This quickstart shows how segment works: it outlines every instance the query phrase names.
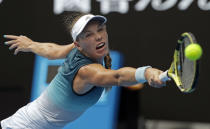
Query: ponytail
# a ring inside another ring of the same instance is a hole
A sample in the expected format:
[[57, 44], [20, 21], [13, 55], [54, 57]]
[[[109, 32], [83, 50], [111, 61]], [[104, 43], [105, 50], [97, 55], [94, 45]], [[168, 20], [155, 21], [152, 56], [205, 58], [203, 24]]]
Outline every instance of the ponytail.
[[[109, 53], [105, 56], [104, 61], [106, 70], [107, 69], [111, 69], [111, 62], [112, 60]], [[112, 87], [110, 86], [111, 87], [106, 87], [105, 90], [106, 93], [111, 90]]]

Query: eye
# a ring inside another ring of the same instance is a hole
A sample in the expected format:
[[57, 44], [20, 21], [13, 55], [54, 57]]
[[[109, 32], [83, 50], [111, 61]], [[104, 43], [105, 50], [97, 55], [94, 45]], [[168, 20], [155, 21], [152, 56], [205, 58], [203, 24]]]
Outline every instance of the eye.
[[103, 28], [99, 28], [98, 30], [99, 32], [103, 30]]
[[92, 34], [93, 33], [89, 33], [85, 34], [85, 36], [86, 38], [91, 36]]
[[103, 26], [99, 28], [98, 31], [98, 32], [103, 31], [105, 27]]

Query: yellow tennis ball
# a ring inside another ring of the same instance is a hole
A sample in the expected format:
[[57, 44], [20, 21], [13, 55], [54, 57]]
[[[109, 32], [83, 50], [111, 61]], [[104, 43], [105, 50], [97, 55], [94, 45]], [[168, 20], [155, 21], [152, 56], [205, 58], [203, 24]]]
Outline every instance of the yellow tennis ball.
[[188, 45], [185, 49], [185, 56], [190, 60], [195, 61], [193, 60], [198, 60], [202, 55], [202, 49], [200, 45], [196, 43], [195, 43]]

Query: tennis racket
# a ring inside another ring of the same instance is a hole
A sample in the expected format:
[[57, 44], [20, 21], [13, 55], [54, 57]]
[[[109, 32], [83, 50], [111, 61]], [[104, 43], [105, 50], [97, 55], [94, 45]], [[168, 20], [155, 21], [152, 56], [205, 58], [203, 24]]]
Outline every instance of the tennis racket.
[[184, 33], [183, 33], [177, 43], [173, 58], [173, 61], [169, 69], [163, 73], [159, 76], [160, 80], [165, 81], [171, 80], [171, 79], [175, 82], [176, 86], [180, 89], [180, 91], [185, 93], [189, 93], [195, 90], [196, 83], [198, 78], [199, 70], [198, 66], [199, 64], [197, 59], [197, 61], [193, 61], [189, 60], [185, 57], [184, 51], [187, 46], [194, 43], [198, 43], [197, 42], [194, 35], [192, 33], [188, 32]]

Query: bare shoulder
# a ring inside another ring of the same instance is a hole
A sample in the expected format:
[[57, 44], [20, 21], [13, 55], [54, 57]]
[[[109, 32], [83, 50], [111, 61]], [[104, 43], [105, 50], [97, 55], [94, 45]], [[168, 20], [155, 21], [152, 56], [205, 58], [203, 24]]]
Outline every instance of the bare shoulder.
[[82, 67], [80, 69], [78, 72], [79, 75], [84, 77], [96, 74], [99, 72], [104, 72], [107, 70], [100, 64], [95, 63], [93, 64], [89, 64]]
[[70, 44], [63, 45], [59, 45], [59, 47], [69, 50], [73, 49], [75, 47], [74, 43], [70, 43]]
[[104, 68], [101, 64], [90, 64], [85, 66], [84, 66], [78, 71], [78, 75], [77, 75], [84, 83], [85, 84], [91, 85], [104, 86], [111, 86], [115, 84], [117, 84], [117, 71], [115, 70], [108, 69]]
[[97, 69], [103, 68], [103, 66], [99, 64], [89, 64], [81, 67], [76, 75], [75, 79], [74, 77], [73, 87], [75, 91], [76, 92], [80, 94], [82, 94], [88, 91], [95, 85], [92, 85], [96, 83], [91, 84], [93, 83], [91, 83], [92, 79], [94, 80], [96, 79], [93, 79], [97, 71]]

